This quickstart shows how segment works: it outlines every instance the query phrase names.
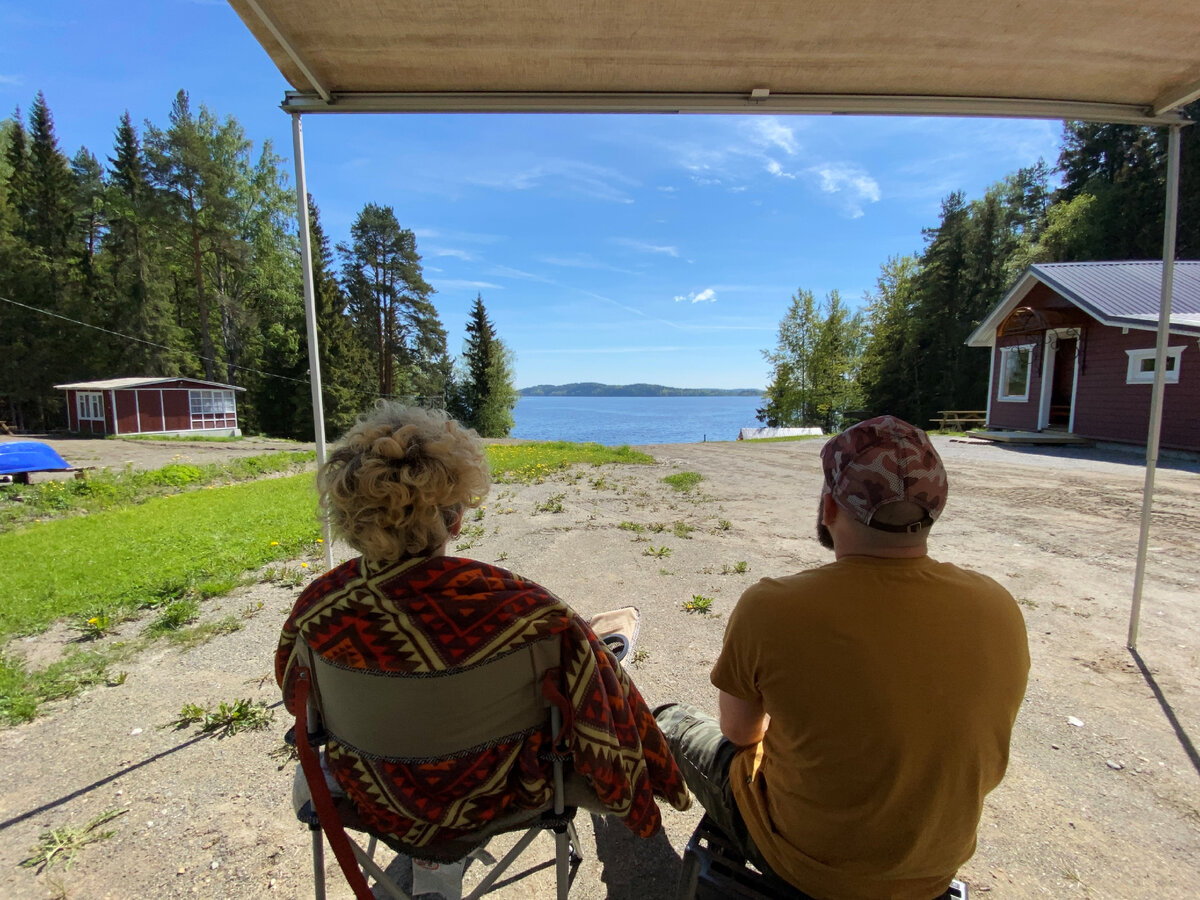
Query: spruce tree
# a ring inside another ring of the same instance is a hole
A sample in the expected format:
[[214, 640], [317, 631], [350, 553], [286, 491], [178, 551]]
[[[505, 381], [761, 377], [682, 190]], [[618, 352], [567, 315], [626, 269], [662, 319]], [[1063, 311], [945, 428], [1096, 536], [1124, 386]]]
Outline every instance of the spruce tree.
[[467, 323], [462, 362], [462, 373], [456, 386], [451, 412], [464, 423], [485, 437], [503, 437], [508, 435], [513, 427], [512, 410], [519, 398], [513, 382], [514, 376], [512, 354], [499, 338], [484, 306], [481, 295], [477, 295]]
[[115, 132], [114, 155], [108, 158], [110, 168], [105, 205], [108, 230], [104, 243], [107, 280], [112, 291], [112, 330], [138, 336], [143, 340], [121, 342], [113, 370], [125, 375], [174, 376], [183, 373], [189, 354], [183, 342], [184, 333], [177, 323], [159, 230], [165, 210], [158, 204], [137, 133], [126, 110]]

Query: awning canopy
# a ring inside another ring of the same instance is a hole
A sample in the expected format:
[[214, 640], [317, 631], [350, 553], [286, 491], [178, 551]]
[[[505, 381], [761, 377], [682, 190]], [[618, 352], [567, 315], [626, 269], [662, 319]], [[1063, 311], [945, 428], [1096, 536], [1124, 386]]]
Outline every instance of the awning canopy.
[[440, 112], [503, 111], [913, 114], [1060, 118], [1139, 123], [1176, 121], [1178, 108], [1200, 95], [1200, 4], [1166, 0], [1056, 0], [1050, 3], [973, 0], [609, 0], [585, 3], [554, 0], [229, 0], [293, 89], [283, 108], [300, 112]]

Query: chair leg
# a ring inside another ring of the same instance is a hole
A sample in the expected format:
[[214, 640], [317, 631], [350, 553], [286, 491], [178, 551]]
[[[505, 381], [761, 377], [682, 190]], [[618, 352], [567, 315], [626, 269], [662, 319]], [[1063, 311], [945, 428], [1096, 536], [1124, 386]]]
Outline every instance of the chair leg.
[[568, 900], [568, 896], [570, 884], [569, 874], [570, 852], [569, 843], [570, 839], [566, 827], [555, 831], [556, 857], [557, 900]]
[[684, 853], [678, 879], [675, 900], [693, 900], [696, 894], [700, 869], [700, 859], [689, 847]]
[[319, 825], [310, 825], [310, 831], [312, 838], [312, 848], [314, 879], [314, 890], [316, 900], [325, 900], [326, 896], [325, 886], [323, 834]]
[[475, 889], [463, 900], [476, 900], [487, 892], [499, 877], [537, 836], [541, 829], [531, 828], [522, 836], [508, 853], [495, 865], [491, 869], [486, 876]]
[[576, 860], [581, 862], [583, 858], [581, 846], [577, 832], [573, 820], [567, 823], [567, 831], [570, 841], [572, 854]]
[[377, 888], [381, 887], [395, 900], [412, 900], [410, 895], [401, 890], [360, 846], [355, 840], [351, 839], [350, 846], [364, 873], [375, 880]]

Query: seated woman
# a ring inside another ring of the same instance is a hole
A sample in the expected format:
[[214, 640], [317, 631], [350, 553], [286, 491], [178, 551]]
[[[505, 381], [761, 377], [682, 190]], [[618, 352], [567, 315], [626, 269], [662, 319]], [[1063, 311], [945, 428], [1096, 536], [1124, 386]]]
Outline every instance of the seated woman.
[[[315, 579], [299, 597], [283, 629], [276, 656], [276, 677], [293, 714], [298, 640], [340, 667], [416, 676], [473, 667], [531, 642], [557, 635], [562, 647], [558, 684], [543, 692], [560, 706], [576, 773], [585, 777], [600, 802], [639, 836], [650, 837], [662, 827], [655, 794], [682, 810], [691, 802], [685, 784], [651, 712], [622, 667], [614, 661], [584, 620], [548, 590], [501, 568], [445, 554], [447, 542], [459, 533], [465, 511], [482, 503], [490, 484], [490, 472], [479, 437], [439, 412], [382, 402], [341, 439], [316, 477], [322, 505], [336, 533], [362, 554]], [[544, 808], [552, 798], [549, 756], [553, 742], [547, 728], [479, 749], [475, 755], [413, 761], [367, 758], [331, 740], [326, 748], [328, 767], [369, 830], [391, 835], [419, 855], [437, 859], [439, 847], [452, 847], [503, 814]]]

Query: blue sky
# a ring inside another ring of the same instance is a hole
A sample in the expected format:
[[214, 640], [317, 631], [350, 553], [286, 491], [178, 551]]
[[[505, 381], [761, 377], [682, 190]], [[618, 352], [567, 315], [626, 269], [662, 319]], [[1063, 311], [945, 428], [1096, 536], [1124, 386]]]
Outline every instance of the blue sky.
[[[823, 296], [833, 288], [858, 305], [889, 256], [921, 251], [923, 227], [935, 226], [941, 198], [955, 189], [977, 198], [988, 185], [1041, 157], [1054, 164], [1061, 127], [1059, 122], [835, 117], [635, 116], [312, 116], [303, 119], [308, 182], [332, 241], [345, 240], [352, 220], [367, 201], [392, 205], [402, 226], [413, 229], [453, 353], [460, 351], [467, 311], [479, 292], [502, 338], [516, 353], [517, 386], [578, 381], [648, 382], [690, 387], [763, 387], [768, 377], [761, 351], [773, 345], [779, 320], [798, 287]], [[256, 146], [268, 138], [292, 166], [291, 122], [278, 108], [287, 84], [229, 6], [216, 0], [101, 3], [0, 1], [0, 115], [27, 108], [38, 89], [45, 93], [64, 153], [86, 146], [101, 159], [111, 154], [113, 133], [123, 110], [163, 127], [178, 88], [218, 114], [236, 116]]]

